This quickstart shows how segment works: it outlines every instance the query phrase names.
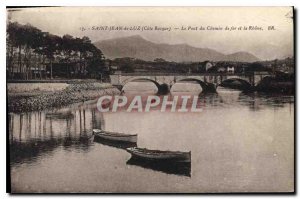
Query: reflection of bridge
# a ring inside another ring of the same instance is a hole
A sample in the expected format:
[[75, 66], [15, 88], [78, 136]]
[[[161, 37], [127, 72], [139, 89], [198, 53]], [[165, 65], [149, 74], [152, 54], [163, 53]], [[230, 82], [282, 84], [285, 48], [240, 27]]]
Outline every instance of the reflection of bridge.
[[200, 84], [204, 92], [215, 92], [218, 85], [227, 80], [236, 80], [249, 87], [255, 87], [261, 80], [267, 76], [270, 76], [270, 74], [266, 72], [257, 72], [249, 74], [215, 74], [211, 73], [195, 74], [170, 74], [154, 73], [148, 74], [126, 73], [110, 75], [111, 83], [121, 89], [123, 88], [125, 84], [135, 81], [149, 81], [154, 83], [157, 87], [159, 92], [164, 92], [169, 91], [174, 84], [180, 82], [187, 82], [192, 81], [196, 82]]

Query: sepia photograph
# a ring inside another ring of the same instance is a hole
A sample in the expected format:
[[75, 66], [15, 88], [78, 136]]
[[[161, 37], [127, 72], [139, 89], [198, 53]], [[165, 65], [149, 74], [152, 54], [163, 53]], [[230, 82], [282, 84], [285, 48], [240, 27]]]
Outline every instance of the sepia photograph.
[[270, 7], [100, 7], [7, 7], [6, 11], [6, 104], [7, 130], [6, 134], [7, 156], [7, 192], [13, 194], [36, 193], [170, 193], [295, 193], [295, 63], [294, 6]]

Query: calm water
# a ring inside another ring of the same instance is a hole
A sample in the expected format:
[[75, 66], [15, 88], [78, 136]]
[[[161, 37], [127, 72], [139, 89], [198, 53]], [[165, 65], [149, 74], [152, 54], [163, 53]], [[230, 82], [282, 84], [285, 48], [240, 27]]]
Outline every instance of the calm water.
[[[20, 114], [9, 114], [9, 136], [11, 151], [11, 179], [13, 192], [195, 192], [292, 191], [294, 182], [294, 97], [288, 96], [274, 96], [258, 94], [244, 94], [240, 91], [218, 88], [218, 94], [200, 95], [199, 101], [204, 111], [197, 113], [161, 113], [158, 109], [145, 113], [123, 111], [115, 113], [100, 113], [96, 108], [96, 100], [72, 105], [62, 109], [58, 109]], [[93, 128], [99, 128], [111, 131], [138, 134], [138, 146], [154, 149], [169, 150], [192, 151], [192, 162], [190, 167], [173, 165], [146, 165], [141, 162], [130, 161], [130, 154], [110, 143], [105, 143], [96, 140], [92, 142], [88, 140]], [[152, 84], [139, 82], [126, 85], [126, 95], [133, 95], [142, 91], [146, 95], [155, 92], [155, 88]], [[171, 91], [172, 95], [183, 94], [198, 95], [201, 89], [197, 84], [175, 84]]]

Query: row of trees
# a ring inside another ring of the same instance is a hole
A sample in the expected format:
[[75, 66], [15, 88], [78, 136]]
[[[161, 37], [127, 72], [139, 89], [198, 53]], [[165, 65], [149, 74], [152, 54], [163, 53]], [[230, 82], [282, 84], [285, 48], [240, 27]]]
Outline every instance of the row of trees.
[[72, 77], [76, 75], [87, 76], [97, 76], [104, 67], [104, 57], [101, 51], [93, 45], [88, 37], [75, 38], [70, 35], [59, 36], [44, 32], [29, 24], [23, 25], [15, 22], [13, 23], [8, 23], [7, 28], [7, 72], [9, 78], [15, 78], [28, 79], [32, 78], [33, 72], [37, 74], [41, 79], [45, 77], [47, 69], [49, 75], [52, 79], [52, 69], [53, 65], [56, 66], [56, 71], [66, 71], [65, 73], [68, 77]]

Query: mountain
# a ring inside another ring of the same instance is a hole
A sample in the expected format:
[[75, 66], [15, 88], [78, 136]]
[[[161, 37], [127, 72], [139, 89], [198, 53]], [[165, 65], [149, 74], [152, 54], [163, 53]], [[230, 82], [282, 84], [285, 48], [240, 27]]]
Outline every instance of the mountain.
[[237, 52], [235, 53], [226, 55], [224, 61], [239, 61], [252, 62], [259, 61], [259, 59], [255, 56], [254, 55], [247, 52]]
[[287, 44], [281, 44], [276, 45], [268, 43], [259, 43], [252, 46], [252, 50], [257, 54], [259, 54], [261, 59], [265, 60], [284, 59], [288, 57], [293, 57], [294, 53], [293, 50], [293, 44], [285, 43]]
[[95, 46], [101, 50], [106, 57], [111, 59], [123, 57], [131, 57], [140, 59], [148, 61], [152, 61], [156, 58], [162, 58], [169, 61], [182, 62], [193, 62], [209, 60], [214, 61], [235, 61], [252, 62], [259, 61], [259, 59], [253, 55], [249, 53], [245, 52], [238, 52], [231, 54], [227, 55], [211, 49], [207, 48], [198, 48], [190, 46], [186, 44], [174, 44], [176, 45], [154, 43], [145, 39], [138, 35], [132, 36], [112, 39], [99, 41], [94, 43]]

